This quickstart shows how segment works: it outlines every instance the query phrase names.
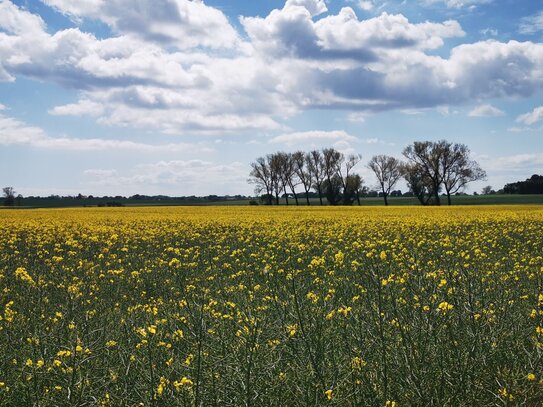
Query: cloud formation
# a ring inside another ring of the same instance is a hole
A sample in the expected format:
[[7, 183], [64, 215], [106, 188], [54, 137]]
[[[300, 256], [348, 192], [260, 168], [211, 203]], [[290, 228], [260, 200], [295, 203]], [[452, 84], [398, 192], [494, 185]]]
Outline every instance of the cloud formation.
[[[93, 0], [82, 2], [63, 0], [42, 0], [46, 4], [76, 20], [100, 20], [110, 27], [114, 35], [103, 40], [76, 27], [50, 32], [39, 16], [4, 0], [0, 4], [0, 80], [11, 81], [20, 76], [55, 83], [78, 92], [80, 100], [50, 109], [52, 115], [88, 115], [105, 125], [152, 129], [170, 134], [244, 132], [259, 130], [282, 130], [282, 121], [307, 109], [324, 108], [368, 113], [390, 110], [413, 110], [460, 105], [479, 99], [484, 107], [488, 99], [532, 96], [543, 89], [543, 43], [488, 40], [454, 46], [448, 56], [438, 52], [449, 39], [461, 39], [465, 33], [457, 20], [414, 23], [401, 14], [383, 14], [360, 20], [352, 8], [344, 7], [337, 14], [329, 13], [324, 0], [288, 0], [283, 7], [261, 17], [239, 17], [244, 32], [238, 32], [221, 11], [200, 1], [174, 0], [137, 0], [137, 7], [129, 0]], [[447, 1], [450, 7], [480, 4], [484, 1]], [[487, 109], [472, 114], [498, 114]]]
[[104, 151], [117, 150], [147, 152], [207, 152], [211, 151], [209, 148], [189, 143], [149, 144], [135, 142], [123, 140], [94, 138], [51, 137], [41, 128], [34, 126], [30, 126], [16, 119], [0, 114], [0, 145], [6, 146], [19, 145], [24, 145], [35, 148], [46, 149], [72, 151]]
[[519, 28], [519, 33], [527, 35], [532, 35], [537, 33], [543, 31], [543, 11], [540, 12], [532, 16], [525, 17], [521, 19], [521, 22]]
[[539, 106], [541, 107], [537, 107], [532, 111], [521, 115], [515, 120], [518, 122], [523, 123], [527, 125], [531, 125], [543, 120], [543, 106]]
[[139, 165], [125, 172], [109, 169], [89, 169], [84, 171], [89, 185], [103, 189], [110, 187], [114, 190], [120, 186], [131, 191], [140, 191], [144, 187], [149, 190], [156, 188], [160, 190], [161, 185], [170, 188], [174, 185], [177, 191], [190, 191], [197, 195], [226, 194], [230, 191], [244, 191], [248, 189], [247, 182], [248, 165], [238, 162], [233, 162], [226, 164], [217, 164], [212, 161], [196, 160], [183, 160], [161, 161], [153, 163]]
[[321, 142], [329, 143], [341, 141], [346, 142], [352, 142], [357, 141], [357, 138], [343, 131], [307, 131], [305, 132], [298, 132], [285, 134], [274, 137], [268, 141], [269, 143], [276, 144], [284, 144], [288, 146], [292, 146], [297, 144], [316, 143], [323, 143]]
[[501, 110], [489, 104], [483, 104], [476, 107], [468, 113], [469, 118], [470, 117], [496, 117], [503, 116], [505, 113]]

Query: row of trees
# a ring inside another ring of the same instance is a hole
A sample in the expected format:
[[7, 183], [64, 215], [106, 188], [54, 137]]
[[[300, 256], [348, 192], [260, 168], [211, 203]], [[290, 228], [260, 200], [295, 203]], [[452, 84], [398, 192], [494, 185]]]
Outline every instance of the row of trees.
[[[303, 188], [307, 205], [310, 205], [309, 194], [312, 189], [316, 192], [322, 205], [324, 196], [330, 205], [350, 205], [356, 200], [360, 205], [360, 194], [363, 189], [363, 178], [353, 170], [361, 161], [361, 154], [346, 155], [332, 148], [307, 152], [299, 151], [293, 153], [277, 152], [257, 159], [251, 166], [249, 182], [255, 185], [255, 193], [262, 196], [265, 202], [270, 205], [274, 202], [278, 205], [280, 196], [284, 196], [289, 205], [289, 194], [299, 204], [298, 189]], [[450, 205], [452, 195], [463, 189], [469, 182], [486, 179], [486, 175], [477, 162], [469, 158], [471, 152], [465, 144], [452, 144], [446, 140], [415, 142], [403, 150], [405, 162], [386, 155], [375, 155], [369, 161], [367, 166], [374, 173], [386, 206], [390, 194], [397, 182], [403, 178], [413, 194], [424, 205], [441, 205], [440, 193], [444, 192]]]
[[503, 189], [504, 193], [517, 194], [543, 194], [543, 175], [534, 174], [529, 178], [524, 181], [520, 181], [512, 183], [506, 184]]
[[324, 196], [331, 205], [345, 204], [350, 206], [356, 199], [360, 204], [360, 190], [362, 186], [362, 178], [357, 174], [352, 174], [352, 170], [361, 161], [361, 156], [353, 154], [347, 157], [342, 153], [332, 148], [316, 150], [309, 152], [298, 151], [294, 153], [277, 152], [263, 157], [259, 157], [255, 162], [251, 163], [251, 170], [249, 182], [255, 185], [255, 192], [259, 195], [263, 194], [265, 202], [271, 205], [273, 201], [278, 205], [280, 196], [285, 196], [286, 204], [289, 205], [289, 195], [290, 193], [298, 206], [299, 198], [296, 187], [302, 186], [307, 204], [310, 204], [309, 195], [312, 188], [317, 193], [322, 206]]

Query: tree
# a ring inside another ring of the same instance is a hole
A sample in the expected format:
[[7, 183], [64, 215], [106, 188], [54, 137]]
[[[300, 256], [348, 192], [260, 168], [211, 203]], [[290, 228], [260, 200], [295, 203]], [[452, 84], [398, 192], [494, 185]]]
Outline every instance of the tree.
[[397, 159], [393, 157], [384, 155], [378, 155], [371, 158], [367, 167], [373, 171], [379, 183], [384, 198], [385, 206], [388, 206], [388, 197], [392, 189], [402, 176], [401, 162]]
[[492, 186], [488, 185], [482, 188], [482, 194], [484, 195], [488, 195], [492, 193]]
[[344, 191], [344, 203], [350, 205], [354, 202], [354, 199], [356, 199], [359, 206], [361, 205], [360, 199], [360, 195], [362, 188], [363, 182], [362, 177], [358, 174], [352, 174], [347, 177], [346, 183], [346, 187]]
[[272, 188], [272, 191], [275, 196], [276, 205], [279, 205], [279, 197], [283, 188], [281, 173], [282, 169], [282, 165], [281, 160], [278, 154], [269, 154], [267, 157], [268, 164], [270, 169], [270, 176]]
[[444, 140], [436, 142], [427, 141], [421, 142], [415, 142], [404, 149], [403, 154], [407, 159], [410, 165], [406, 167], [416, 174], [415, 178], [424, 183], [424, 188], [419, 191], [427, 194], [431, 194], [431, 198], [425, 198], [422, 200], [428, 204], [433, 203], [440, 206], [440, 201], [439, 192], [443, 181], [442, 160], [443, 153], [449, 148], [450, 143]]
[[310, 153], [305, 153], [301, 151], [298, 151], [292, 154], [292, 159], [295, 173], [303, 187], [305, 192], [307, 205], [310, 206], [309, 196], [309, 192], [312, 186], [313, 182], [313, 174], [310, 168], [310, 163], [311, 157]]
[[255, 184], [255, 193], [258, 195], [265, 191], [266, 202], [267, 206], [272, 204], [272, 194], [273, 190], [272, 183], [272, 177], [271, 170], [269, 164], [269, 160], [263, 157], [259, 157], [256, 161], [250, 164], [252, 169], [250, 173], [249, 183]]
[[[337, 173], [340, 177], [342, 181], [343, 193], [343, 205], [352, 205], [355, 196], [354, 195], [358, 188], [355, 188], [355, 180], [356, 179], [352, 178], [351, 170], [361, 161], [362, 157], [360, 154], [350, 154], [345, 161], [345, 159], [341, 159], [339, 162], [340, 164], [337, 168]], [[362, 180], [360, 177], [360, 184]], [[344, 166], [340, 165], [344, 163]]]
[[329, 178], [325, 179], [323, 183], [323, 189], [325, 193], [326, 198], [330, 205], [336, 206], [341, 202], [342, 198], [343, 181], [342, 181], [340, 175], [334, 174]]
[[4, 205], [7, 206], [14, 206], [15, 204], [15, 199], [16, 193], [13, 187], [4, 187], [3, 189], [4, 201]]
[[448, 205], [451, 205], [451, 195], [457, 193], [462, 189], [470, 182], [486, 179], [486, 172], [481, 168], [477, 162], [469, 158], [470, 152], [469, 148], [465, 144], [449, 144], [441, 151], [441, 167], [443, 183], [447, 197]]
[[340, 170], [345, 158], [342, 153], [332, 148], [323, 149], [322, 153], [324, 168], [325, 179], [326, 181], [325, 185], [326, 197], [330, 205], [337, 205], [341, 201], [342, 195], [341, 193], [344, 188], [345, 182], [341, 174]]
[[506, 184], [503, 189], [503, 193], [516, 194], [543, 194], [543, 175], [534, 174], [529, 178], [524, 181], [520, 181]]
[[320, 151], [316, 150], [312, 150], [308, 155], [308, 170], [311, 176], [313, 183], [313, 187], [317, 193], [319, 197], [320, 205], [323, 205], [322, 194], [323, 196], [323, 184], [325, 177], [325, 168], [324, 164], [323, 157]]
[[407, 183], [411, 192], [419, 201], [423, 205], [429, 205], [435, 194], [432, 189], [433, 188], [433, 184], [430, 178], [426, 176], [425, 172], [421, 166], [414, 164], [404, 164], [401, 168], [403, 176]]

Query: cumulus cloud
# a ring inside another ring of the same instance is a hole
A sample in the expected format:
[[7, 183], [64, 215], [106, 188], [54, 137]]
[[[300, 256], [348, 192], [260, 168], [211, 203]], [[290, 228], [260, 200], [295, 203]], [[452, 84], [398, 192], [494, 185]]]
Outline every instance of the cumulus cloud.
[[276, 144], [284, 144], [290, 146], [297, 144], [314, 143], [320, 143], [324, 142], [326, 143], [343, 141], [341, 142], [352, 142], [357, 140], [357, 138], [343, 131], [317, 131], [297, 132], [280, 135], [269, 140], [269, 143]]
[[[447, 39], [465, 35], [457, 21], [412, 23], [404, 15], [384, 13], [361, 21], [350, 7], [345, 7], [336, 14], [329, 13], [323, 0], [288, 0], [282, 9], [274, 10], [266, 17], [241, 17], [240, 21], [248, 39], [242, 41], [232, 27], [224, 29], [226, 42], [218, 47], [231, 47], [221, 52], [209, 50], [211, 35], [222, 35], [224, 31], [209, 28], [228, 22], [221, 12], [201, 2], [182, 0], [160, 0], [163, 10], [153, 2], [154, 12], [149, 11], [151, 0], [137, 0], [138, 7], [127, 7], [127, 0], [76, 2], [65, 0], [47, 0], [47, 4], [74, 18], [101, 19], [111, 26], [116, 36], [103, 39], [74, 27], [50, 33], [41, 18], [5, 0], [0, 5], [0, 80], [12, 80], [20, 76], [56, 83], [79, 92], [80, 101], [52, 108], [49, 113], [57, 115], [91, 115], [100, 123], [113, 126], [142, 127], [170, 134], [238, 132], [282, 128], [281, 121], [306, 109], [331, 108], [364, 113], [395, 109], [420, 109], [464, 104], [474, 100], [532, 96], [543, 88], [543, 43], [483, 41], [453, 47], [449, 56], [439, 56], [429, 51], [441, 47]], [[169, 22], [183, 31], [153, 35], [154, 30], [167, 30]], [[147, 17], [144, 34], [137, 35], [132, 28]], [[210, 26], [199, 17], [210, 13]], [[127, 8], [126, 15], [120, 12], [121, 5]], [[228, 34], [233, 29], [236, 40]]]
[[231, 48], [239, 42], [238, 34], [228, 21], [225, 15], [218, 9], [205, 5], [203, 1], [177, 0], [96, 0], [75, 2], [71, 0], [41, 0], [46, 4], [67, 15], [80, 19], [87, 18], [100, 20], [107, 24], [116, 32], [120, 34], [129, 34], [150, 41], [169, 46], [175, 46], [182, 49], [200, 46], [215, 48]]
[[469, 118], [470, 117], [496, 117], [503, 116], [505, 113], [501, 110], [489, 104], [483, 104], [476, 107], [468, 113]]
[[542, 120], [543, 120], [543, 106], [536, 107], [536, 108], [530, 112], [521, 115], [515, 120], [518, 122], [523, 123], [527, 125], [531, 125]]
[[543, 11], [540, 12], [532, 16], [525, 17], [521, 19], [521, 22], [519, 28], [519, 33], [527, 35], [532, 35], [537, 33], [543, 31]]

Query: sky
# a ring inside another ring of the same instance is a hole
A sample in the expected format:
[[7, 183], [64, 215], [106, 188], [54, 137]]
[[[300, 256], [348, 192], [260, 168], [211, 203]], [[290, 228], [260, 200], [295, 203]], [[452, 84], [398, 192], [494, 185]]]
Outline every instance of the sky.
[[444, 139], [468, 145], [472, 156], [488, 174], [488, 180], [472, 184], [467, 192], [479, 191], [485, 184], [499, 190], [505, 183], [523, 180], [535, 173], [543, 174], [543, 2], [531, 0], [145, 0], [0, 0], [0, 186], [11, 186], [22, 195], [164, 195], [253, 194], [253, 187], [247, 183], [251, 161], [273, 152], [335, 148], [347, 154], [360, 153], [363, 159], [356, 169], [371, 189], [377, 182], [365, 165], [374, 154], [386, 154], [401, 158], [404, 147], [416, 141]]

